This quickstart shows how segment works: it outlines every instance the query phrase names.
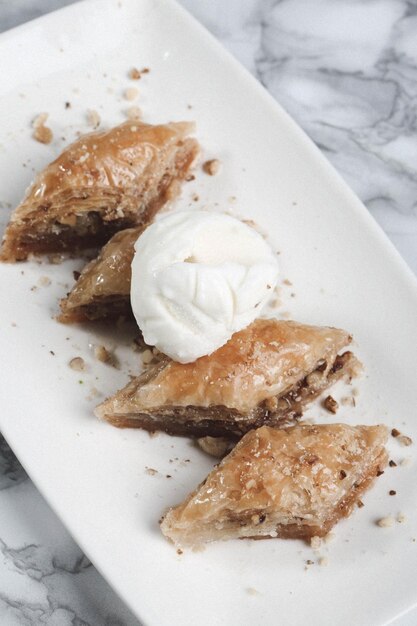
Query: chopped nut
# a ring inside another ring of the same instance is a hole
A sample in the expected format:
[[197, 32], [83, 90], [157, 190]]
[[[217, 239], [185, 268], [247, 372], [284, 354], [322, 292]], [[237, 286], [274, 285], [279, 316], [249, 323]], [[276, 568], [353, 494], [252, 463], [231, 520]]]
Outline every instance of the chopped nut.
[[389, 493], [390, 496], [392, 496], [396, 495], [396, 491], [394, 490], [390, 490]]
[[217, 159], [212, 159], [203, 163], [202, 168], [205, 173], [211, 176], [215, 175], [219, 172], [220, 168], [220, 161]]
[[377, 520], [377, 522], [376, 522], [379, 527], [391, 527], [393, 526], [395, 521], [393, 517], [392, 516], [388, 516]]
[[329, 395], [325, 399], [323, 404], [326, 409], [333, 414], [335, 414], [336, 413], [339, 406], [337, 402], [333, 397]]
[[317, 536], [313, 536], [312, 538], [311, 536], [310, 544], [313, 550], [316, 550], [320, 548], [322, 543], [322, 542], [321, 538]]
[[128, 87], [124, 92], [124, 98], [129, 101], [131, 101], [135, 100], [138, 96], [138, 90], [134, 87]]
[[408, 436], [404, 435], [400, 435], [397, 438], [397, 440], [401, 445], [406, 446], [410, 446], [412, 443], [412, 439]]
[[69, 365], [73, 370], [78, 371], [83, 371], [85, 368], [85, 361], [80, 357], [74, 357], [74, 358], [70, 360]]
[[137, 106], [132, 106], [126, 110], [126, 117], [130, 120], [138, 120], [142, 118], [142, 113], [141, 109]]
[[392, 467], [397, 467], [397, 463], [394, 460], [390, 460], [389, 462], [389, 466]]
[[309, 565], [315, 564], [314, 563], [314, 561], [310, 559], [308, 559], [307, 561], [306, 559], [306, 564]]
[[87, 119], [87, 123], [88, 125], [94, 127], [92, 128], [96, 128], [100, 125], [101, 121], [101, 120], [100, 116], [98, 112], [94, 110], [88, 110], [86, 115]]
[[378, 469], [376, 475], [378, 477], [384, 474], [384, 471], [380, 469]]
[[205, 452], [211, 456], [221, 458], [225, 455], [228, 450], [230, 446], [230, 442], [226, 438], [206, 436], [201, 438], [197, 439], [197, 443], [200, 448]]
[[398, 523], [402, 523], [406, 522], [407, 519], [405, 514], [401, 512], [400, 512], [397, 517], [397, 521]]
[[364, 507], [364, 504], [360, 499], [356, 501], [358, 502], [356, 503], [358, 508], [360, 508]]
[[393, 428], [391, 432], [392, 437], [397, 437], [401, 434], [399, 430], [395, 428]]
[[176, 551], [178, 555], [182, 555], [183, 553], [183, 552], [179, 547]]
[[347, 475], [345, 470], [341, 469], [339, 473], [340, 477], [341, 480], [345, 479]]

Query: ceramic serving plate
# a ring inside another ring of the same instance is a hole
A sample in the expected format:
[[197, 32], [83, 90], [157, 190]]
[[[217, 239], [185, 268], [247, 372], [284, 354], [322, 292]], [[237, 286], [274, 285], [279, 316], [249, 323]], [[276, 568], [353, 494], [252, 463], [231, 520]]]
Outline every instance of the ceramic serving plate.
[[[226, 211], [255, 222], [279, 254], [282, 282], [278, 315], [312, 323], [340, 326], [354, 332], [356, 351], [365, 364], [365, 375], [354, 385], [356, 406], [341, 399], [352, 397], [352, 387], [340, 385], [332, 394], [342, 402], [336, 420], [358, 423], [387, 423], [417, 440], [416, 404], [417, 290], [413, 276], [368, 213], [311, 142], [269, 95], [185, 12], [169, 0], [90, 0], [54, 13], [1, 36], [2, 79], [0, 83], [0, 192], [2, 229], [35, 172], [44, 166], [80, 131], [87, 132], [86, 109], [98, 110], [103, 126], [121, 123], [129, 106], [139, 104], [147, 122], [195, 119], [205, 158], [220, 158], [222, 171], [211, 178], [197, 169], [196, 180], [186, 185], [174, 208], [196, 207]], [[81, 259], [57, 265], [37, 262], [0, 266], [1, 310], [1, 430], [42, 493], [107, 580], [146, 626], [311, 624], [323, 626], [382, 626], [417, 603], [417, 486], [414, 467], [415, 445], [405, 448], [391, 438], [390, 454], [399, 466], [387, 469], [364, 500], [366, 505], [336, 527], [334, 540], [315, 552], [300, 541], [234, 541], [210, 545], [203, 551], [178, 554], [159, 532], [158, 520], [167, 506], [177, 503], [202, 480], [214, 462], [185, 439], [116, 429], [92, 416], [93, 406], [127, 382], [129, 375], [140, 372], [140, 357], [131, 347], [134, 329], [62, 326], [54, 320], [58, 300], [73, 282], [72, 270], [82, 267]], [[30, 121], [40, 112], [47, 112], [55, 140], [47, 147], [31, 139]], [[127, 75], [132, 66], [151, 69], [137, 84], [140, 94], [136, 103], [125, 101], [122, 92], [132, 84]], [[95, 344], [115, 350], [122, 366], [117, 370], [94, 359]], [[85, 358], [87, 370], [75, 373], [67, 364], [76, 355]], [[317, 404], [308, 416], [327, 423], [332, 418]], [[374, 523], [383, 516], [407, 520], [382, 529]]]

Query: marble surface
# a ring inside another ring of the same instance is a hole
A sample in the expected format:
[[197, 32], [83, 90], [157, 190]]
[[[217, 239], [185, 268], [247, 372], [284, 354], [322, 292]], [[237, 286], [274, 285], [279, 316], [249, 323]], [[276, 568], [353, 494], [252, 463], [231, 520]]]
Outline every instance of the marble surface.
[[[417, 273], [417, 24], [417, 0], [255, 0], [182, 0], [182, 4], [202, 22], [268, 89], [306, 131], [364, 202], [413, 271]], [[138, 622], [123, 605], [73, 541], [30, 480], [5, 441], [0, 437], [0, 582], [0, 624], [5, 626], [46, 624], [54, 626], [137, 626]], [[69, 4], [72, 0], [0, 0], [0, 30], [5, 30], [56, 8]], [[410, 626], [417, 623], [417, 612], [395, 621], [397, 626]]]

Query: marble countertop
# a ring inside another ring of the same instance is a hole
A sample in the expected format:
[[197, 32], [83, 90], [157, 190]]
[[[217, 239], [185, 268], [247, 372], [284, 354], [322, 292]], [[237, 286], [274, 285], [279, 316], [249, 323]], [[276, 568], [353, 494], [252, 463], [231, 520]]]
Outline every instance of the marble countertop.
[[[413, 271], [417, 274], [417, 87], [417, 2], [413, 0], [338, 0], [245, 0], [182, 0], [182, 4], [216, 36], [262, 83], [306, 131], [363, 201]], [[3, 557], [0, 563], [0, 625], [5, 626], [37, 625], [66, 626], [137, 626], [138, 622], [123, 605], [71, 538], [34, 486], [5, 441], [0, 437], [0, 550]], [[70, 4], [72, 0], [0, 0], [0, 31], [5, 30], [56, 8]], [[410, 626], [417, 623], [417, 611], [397, 621], [396, 626]]]

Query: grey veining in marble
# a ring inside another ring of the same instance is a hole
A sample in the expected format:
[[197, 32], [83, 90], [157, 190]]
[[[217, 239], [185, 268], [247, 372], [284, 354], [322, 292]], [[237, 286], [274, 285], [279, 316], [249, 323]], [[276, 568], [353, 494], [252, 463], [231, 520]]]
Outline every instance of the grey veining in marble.
[[[416, 274], [417, 271], [417, 0], [182, 0], [182, 4], [202, 22], [267, 88], [306, 131], [364, 202]], [[133, 626], [138, 624], [79, 549], [37, 491], [5, 441], [0, 440], [0, 626], [34, 626], [41, 624], [56, 626]], [[0, 30], [5, 30], [56, 8], [70, 4], [72, 0], [0, 0]], [[399, 626], [410, 626], [417, 623], [416, 613], [395, 622]]]

